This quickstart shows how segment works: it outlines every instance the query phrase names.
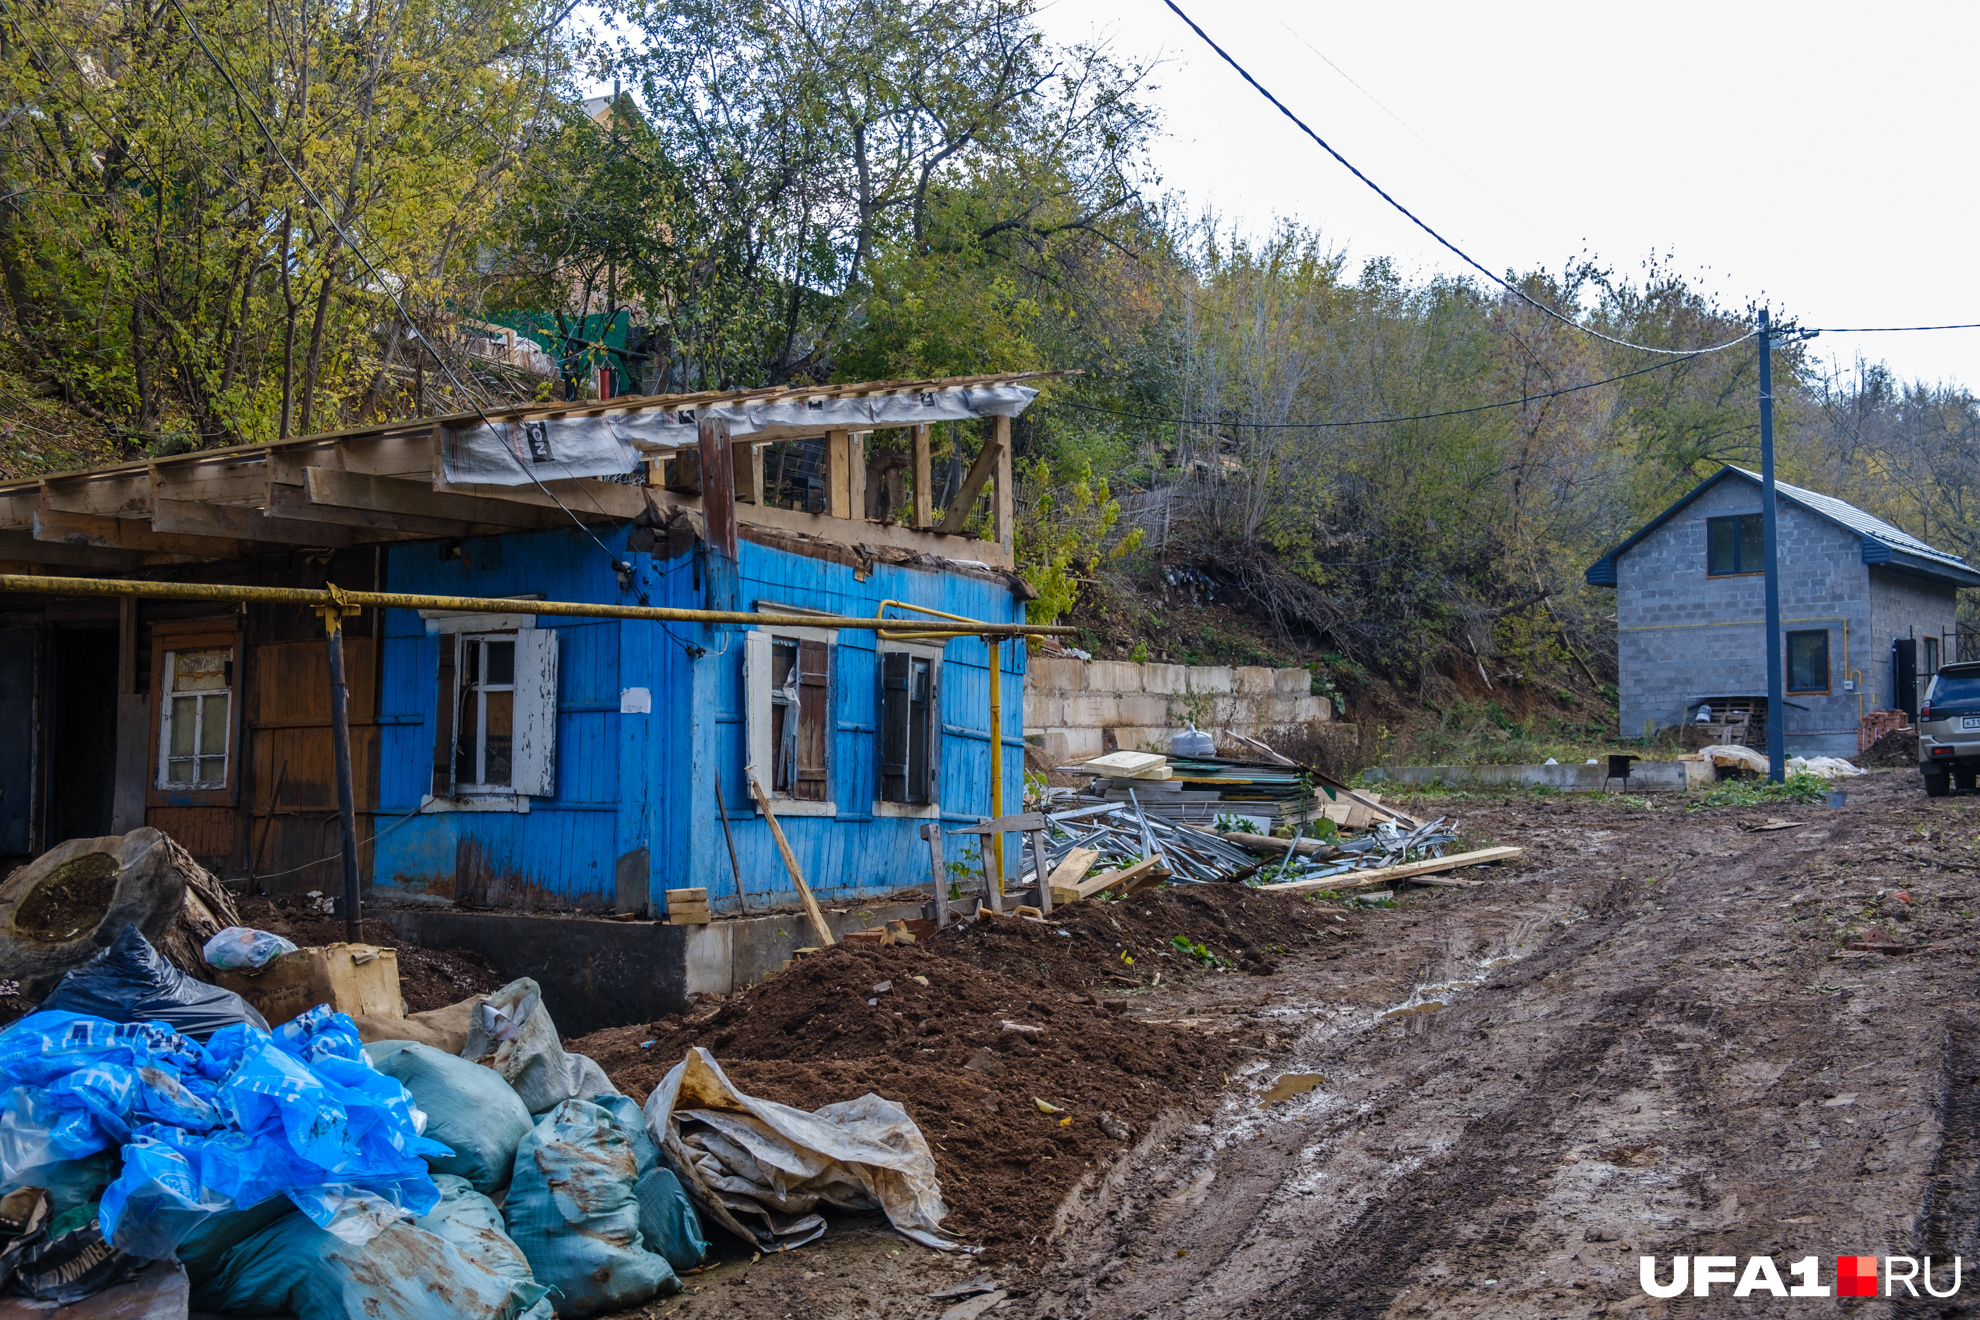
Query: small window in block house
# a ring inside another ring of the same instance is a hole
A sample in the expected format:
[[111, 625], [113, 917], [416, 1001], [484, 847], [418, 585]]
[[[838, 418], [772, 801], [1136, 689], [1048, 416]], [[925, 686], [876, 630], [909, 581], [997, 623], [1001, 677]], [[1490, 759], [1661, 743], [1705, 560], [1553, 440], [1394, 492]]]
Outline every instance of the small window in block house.
[[815, 803], [814, 812], [831, 812], [830, 755], [832, 716], [830, 673], [832, 653], [831, 633], [806, 630], [794, 633], [751, 631], [745, 643], [745, 673], [750, 768], [771, 796], [799, 808]]
[[879, 733], [881, 802], [922, 805], [935, 802], [936, 753], [939, 746], [936, 723], [939, 708], [936, 687], [940, 661], [936, 657], [904, 650], [883, 650], [878, 657], [881, 675]]

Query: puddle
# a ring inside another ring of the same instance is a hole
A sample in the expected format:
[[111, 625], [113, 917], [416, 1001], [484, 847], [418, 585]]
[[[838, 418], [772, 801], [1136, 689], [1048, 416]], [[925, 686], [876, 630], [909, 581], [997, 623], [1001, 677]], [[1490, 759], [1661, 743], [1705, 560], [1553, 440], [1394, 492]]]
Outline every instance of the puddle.
[[1279, 1076], [1272, 1085], [1259, 1099], [1258, 1106], [1264, 1108], [1309, 1093], [1328, 1080], [1325, 1075], [1317, 1073], [1286, 1073]]

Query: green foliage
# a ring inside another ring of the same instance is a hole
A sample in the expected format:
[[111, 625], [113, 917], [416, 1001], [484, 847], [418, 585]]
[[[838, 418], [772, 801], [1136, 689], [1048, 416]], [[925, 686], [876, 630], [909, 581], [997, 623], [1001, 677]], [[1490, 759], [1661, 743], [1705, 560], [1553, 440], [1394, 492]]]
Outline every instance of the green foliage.
[[1132, 553], [1143, 543], [1139, 528], [1117, 538], [1111, 536], [1121, 512], [1105, 478], [1094, 479], [1090, 462], [1078, 459], [1056, 470], [1041, 458], [1027, 468], [1014, 538], [1017, 559], [1026, 581], [1039, 595], [1027, 605], [1027, 619], [1034, 623], [1055, 623], [1074, 607], [1082, 583], [1089, 581], [1104, 562]]
[[1827, 779], [1809, 773], [1790, 773], [1781, 784], [1765, 779], [1735, 779], [1724, 781], [1691, 803], [1690, 810], [1701, 810], [1709, 808], [1822, 803], [1833, 787]]
[[1228, 966], [1227, 962], [1202, 943], [1193, 941], [1180, 933], [1172, 938], [1172, 947], [1185, 956], [1193, 959], [1205, 967], [1220, 968]]

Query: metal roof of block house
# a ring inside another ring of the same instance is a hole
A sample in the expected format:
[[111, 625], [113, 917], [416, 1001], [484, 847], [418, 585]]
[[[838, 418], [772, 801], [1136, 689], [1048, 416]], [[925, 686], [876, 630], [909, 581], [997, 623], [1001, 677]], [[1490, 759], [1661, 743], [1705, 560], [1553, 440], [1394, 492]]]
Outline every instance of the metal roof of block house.
[[[1859, 536], [1863, 564], [1879, 565], [1957, 587], [1980, 587], [1980, 572], [1959, 556], [1942, 551], [1878, 517], [1839, 499], [1776, 480], [1777, 497]], [[1616, 561], [1636, 544], [1676, 516], [1707, 491], [1727, 480], [1738, 479], [1751, 483], [1757, 496], [1762, 480], [1759, 474], [1728, 465], [1719, 470], [1590, 566], [1584, 577], [1591, 586], [1617, 586]]]

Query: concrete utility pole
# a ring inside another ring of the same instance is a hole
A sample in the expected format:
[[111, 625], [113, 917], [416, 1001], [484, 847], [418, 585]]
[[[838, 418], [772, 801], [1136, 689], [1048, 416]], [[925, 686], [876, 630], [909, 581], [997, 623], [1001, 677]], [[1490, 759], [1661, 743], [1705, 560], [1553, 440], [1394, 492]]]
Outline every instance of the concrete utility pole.
[[1759, 311], [1758, 345], [1760, 380], [1760, 411], [1765, 568], [1764, 582], [1768, 700], [1766, 720], [1769, 778], [1776, 783], [1785, 781], [1785, 708], [1778, 561], [1777, 508], [1774, 469], [1770, 312], [1764, 308]]

